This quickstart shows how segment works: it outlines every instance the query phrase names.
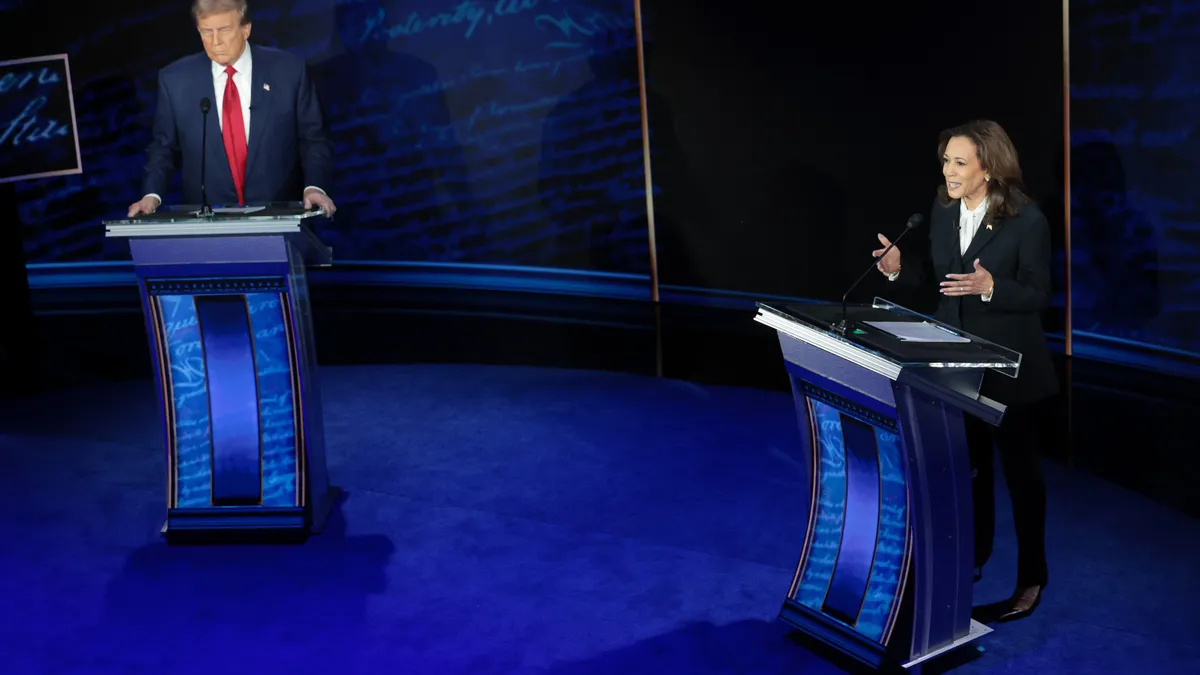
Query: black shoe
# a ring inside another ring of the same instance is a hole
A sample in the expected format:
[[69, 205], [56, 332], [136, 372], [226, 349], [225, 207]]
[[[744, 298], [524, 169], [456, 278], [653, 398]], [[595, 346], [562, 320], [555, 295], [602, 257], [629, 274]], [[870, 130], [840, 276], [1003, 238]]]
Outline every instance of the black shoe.
[[1006, 600], [972, 608], [972, 618], [982, 623], [1001, 623], [1015, 621], [1030, 616], [1040, 605], [1044, 589], [1041, 585], [1019, 590]]
[[[1001, 623], [1018, 620], [1029, 616], [1039, 607], [1043, 594], [1044, 587], [1039, 586], [1016, 593], [1008, 611], [997, 618], [997, 623]], [[1029, 601], [1032, 594], [1032, 602]]]

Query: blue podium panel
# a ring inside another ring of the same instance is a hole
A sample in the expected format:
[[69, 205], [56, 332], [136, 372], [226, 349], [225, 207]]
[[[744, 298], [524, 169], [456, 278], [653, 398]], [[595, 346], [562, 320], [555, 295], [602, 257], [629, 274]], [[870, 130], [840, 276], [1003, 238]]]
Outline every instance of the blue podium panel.
[[307, 265], [330, 265], [333, 253], [316, 236], [306, 220], [321, 213], [306, 210], [297, 202], [207, 212], [189, 207], [172, 207], [134, 219], [105, 222], [108, 237], [127, 238], [137, 275], [161, 409], [167, 457], [167, 518], [163, 534], [276, 531], [302, 535], [321, 530], [341, 491], [329, 484], [324, 453], [324, 433], [306, 276]]
[[973, 527], [970, 467], [964, 428], [965, 413], [998, 425], [1005, 408], [978, 395], [985, 368], [1017, 374], [1019, 355], [943, 326], [950, 338], [944, 343], [906, 342], [883, 330], [896, 322], [932, 321], [879, 299], [872, 307], [855, 310], [866, 318], [847, 321], [844, 308], [821, 305], [788, 306], [785, 310], [761, 304], [757, 321], [777, 329], [785, 367], [791, 380], [801, 434], [809, 497], [802, 518], [805, 528], [799, 561], [779, 616], [784, 622], [870, 667], [901, 665], [910, 670], [991, 630], [971, 620]]
[[895, 631], [908, 579], [913, 546], [905, 456], [895, 411], [830, 381], [789, 364], [809, 474], [810, 497], [804, 543], [785, 606], [784, 619], [800, 620], [808, 629], [816, 621], [838, 624], [856, 634], [845, 646], [872, 661], [883, 657]]
[[873, 425], [850, 413], [812, 395], [805, 398], [816, 444], [812, 451], [816, 491], [816, 523], [805, 543], [805, 550], [820, 552], [802, 560], [796, 574], [800, 580], [791, 597], [808, 607], [838, 619], [874, 641], [886, 644], [899, 606], [901, 588], [911, 550], [907, 518], [907, 496], [899, 438], [893, 428]]
[[199, 528], [304, 527], [306, 520], [306, 450], [298, 401], [302, 371], [298, 343], [293, 326], [292, 295], [287, 276], [200, 278], [150, 276], [142, 280], [152, 346], [159, 376], [166, 425], [169, 466], [168, 525]]
[[[295, 393], [294, 344], [287, 326], [287, 298], [284, 278], [209, 282], [149, 280], [146, 284], [160, 338], [154, 346], [167, 381], [171, 439], [173, 480], [171, 507], [189, 508], [234, 505], [300, 507], [302, 454], [296, 442]], [[256, 293], [229, 293], [240, 288], [255, 287]]]

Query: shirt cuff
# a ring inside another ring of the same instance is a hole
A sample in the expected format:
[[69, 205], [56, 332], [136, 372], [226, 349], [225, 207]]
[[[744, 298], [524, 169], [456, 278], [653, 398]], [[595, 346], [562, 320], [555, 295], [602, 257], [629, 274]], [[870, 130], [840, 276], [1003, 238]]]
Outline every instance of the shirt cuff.
[[994, 292], [994, 284], [989, 292], [980, 296], [982, 302], [991, 302]]
[[320, 192], [325, 195], [328, 196], [326, 192], [322, 189], [318, 187], [314, 186], [305, 187], [303, 192], [306, 193], [310, 190], [314, 190]]
[[890, 274], [887, 275], [888, 282], [889, 281], [895, 281], [898, 277], [901, 271], [897, 271], [897, 272]]
[[148, 193], [142, 198], [144, 199], [147, 197], [151, 197], [155, 198], [158, 202], [160, 207], [162, 204], [162, 198], [157, 194], [152, 193]]

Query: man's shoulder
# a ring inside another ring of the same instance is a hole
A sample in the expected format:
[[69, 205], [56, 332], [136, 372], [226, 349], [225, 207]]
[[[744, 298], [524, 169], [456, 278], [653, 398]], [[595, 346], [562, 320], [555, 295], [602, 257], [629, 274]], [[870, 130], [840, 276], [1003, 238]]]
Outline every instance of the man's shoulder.
[[304, 59], [290, 52], [276, 48], [258, 45], [251, 45], [252, 57], [256, 63], [261, 61], [273, 69], [282, 70], [294, 70], [298, 72], [307, 67]]
[[165, 78], [173, 78], [189, 72], [194, 72], [195, 68], [199, 67], [210, 60], [204, 52], [187, 55], [172, 62], [160, 70], [160, 74]]

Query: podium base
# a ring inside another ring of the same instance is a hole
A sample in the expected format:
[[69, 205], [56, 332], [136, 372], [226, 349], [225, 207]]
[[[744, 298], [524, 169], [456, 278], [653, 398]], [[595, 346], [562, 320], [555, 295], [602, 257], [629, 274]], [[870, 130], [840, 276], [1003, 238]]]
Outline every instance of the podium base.
[[312, 534], [321, 534], [333, 510], [345, 494], [341, 487], [331, 486], [314, 503], [308, 519], [304, 507], [294, 508], [231, 507], [217, 509], [170, 509], [166, 520], [160, 529], [160, 534], [169, 544], [302, 543]]
[[323, 497], [315, 502], [312, 517], [312, 523], [310, 529], [311, 534], [320, 534], [323, 530], [328, 518], [337, 504], [341, 502], [345, 493], [340, 487], [334, 486], [329, 486]]
[[[800, 631], [806, 638], [815, 642], [815, 648], [832, 650], [856, 663], [858, 667], [870, 672], [887, 673], [903, 673], [907, 675], [920, 675], [923, 666], [940, 657], [947, 657], [968, 643], [993, 631], [990, 627], [972, 619], [965, 635], [943, 646], [906, 661], [892, 649], [866, 638], [844, 623], [831, 619], [826, 615], [789, 599], [784, 602], [778, 618], [785, 624]], [[908, 644], [908, 640], [901, 636], [900, 645]]]
[[923, 664], [955, 650], [976, 639], [994, 631], [988, 626], [972, 619], [968, 634], [947, 645], [932, 651], [916, 659], [907, 662], [901, 665], [909, 675], [920, 675]]

